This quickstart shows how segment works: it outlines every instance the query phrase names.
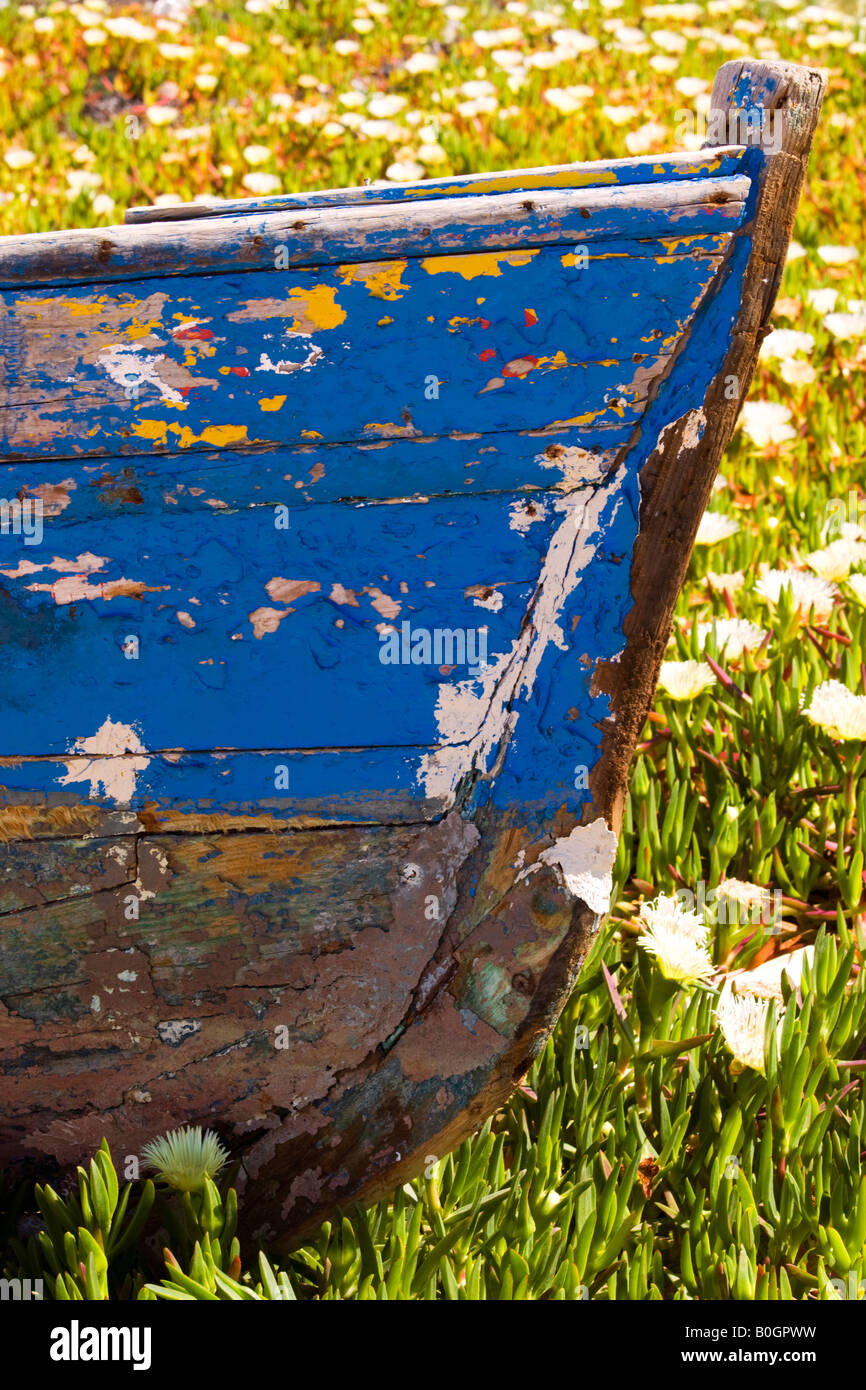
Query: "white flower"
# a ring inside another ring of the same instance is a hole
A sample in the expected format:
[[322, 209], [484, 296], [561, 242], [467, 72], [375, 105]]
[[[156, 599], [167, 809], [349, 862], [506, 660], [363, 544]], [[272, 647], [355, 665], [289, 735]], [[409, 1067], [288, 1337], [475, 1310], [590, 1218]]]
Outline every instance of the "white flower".
[[838, 290], [831, 288], [810, 289], [806, 294], [807, 305], [820, 314], [827, 314], [834, 310], [838, 296]]
[[655, 54], [649, 58], [649, 66], [655, 71], [665, 73], [675, 72], [679, 66], [679, 61], [677, 58], [663, 54]]
[[279, 192], [282, 186], [280, 178], [273, 174], [261, 172], [249, 172], [242, 178], [242, 184], [245, 189], [254, 195], [265, 196]]
[[866, 696], [857, 696], [838, 680], [829, 680], [819, 685], [814, 692], [810, 704], [802, 710], [811, 723], [823, 729], [833, 737], [844, 742], [866, 740]]
[[640, 914], [644, 927], [638, 943], [655, 957], [662, 975], [667, 979], [687, 983], [695, 983], [706, 979], [713, 974], [714, 968], [709, 952], [708, 933], [706, 925], [698, 915], [683, 908], [676, 898], [660, 895], [656, 902], [644, 905]]
[[748, 401], [744, 404], [739, 422], [744, 432], [757, 447], [780, 444], [795, 437], [795, 430], [790, 426], [791, 410], [781, 403], [765, 401]]
[[355, 41], [350, 39], [340, 39], [334, 42], [334, 50], [340, 56], [349, 56], [359, 51], [361, 46]]
[[435, 70], [440, 62], [437, 55], [425, 52], [416, 52], [409, 57], [404, 64], [404, 70], [413, 75], [417, 75], [431, 72]]
[[815, 340], [812, 334], [792, 329], [775, 329], [768, 334], [761, 345], [760, 354], [761, 360], [793, 358], [797, 352], [810, 353], [814, 347]]
[[457, 104], [456, 109], [459, 115], [466, 119], [470, 119], [481, 114], [494, 114], [498, 108], [498, 100], [494, 97], [482, 97], [471, 100], [467, 100]]
[[625, 146], [631, 154], [638, 154], [645, 153], [657, 146], [664, 144], [667, 133], [665, 127], [655, 122], [650, 121], [646, 123], [637, 130], [628, 132], [625, 137]]
[[87, 46], [100, 46], [106, 42], [108, 36], [105, 30], [99, 27], [93, 27], [82, 30], [82, 39]]
[[773, 605], [778, 604], [782, 589], [786, 587], [790, 590], [795, 610], [800, 617], [806, 618], [814, 607], [816, 617], [820, 620], [828, 617], [832, 611], [833, 601], [837, 591], [832, 583], [816, 575], [794, 570], [768, 570], [758, 581], [755, 587], [757, 593]]
[[[754, 923], [761, 920], [768, 921], [767, 915], [772, 901], [769, 889], [763, 886], [734, 878], [722, 880], [716, 891], [717, 904], [736, 904], [737, 912], [733, 917], [728, 906], [716, 909], [719, 920], [729, 922], [740, 921], [744, 923], [748, 920], [748, 916], [743, 917], [739, 910], [744, 908]], [[738, 819], [739, 813], [735, 807], [727, 807], [726, 813], [730, 819]]]
[[103, 182], [101, 174], [87, 170], [71, 170], [66, 173], [67, 185], [66, 196], [72, 201], [81, 194], [99, 188]]
[[825, 263], [835, 265], [843, 265], [856, 261], [859, 257], [858, 249], [852, 246], [824, 245], [817, 248], [817, 254]]
[[675, 89], [682, 95], [688, 98], [692, 98], [703, 92], [708, 88], [709, 84], [707, 80], [695, 77], [683, 76], [678, 79], [674, 85]]
[[35, 32], [42, 33], [49, 33], [53, 31], [55, 27], [55, 20], [49, 16], [40, 16], [34, 20], [33, 27]]
[[731, 572], [718, 572], [708, 571], [706, 577], [708, 583], [714, 592], [721, 593], [726, 590], [732, 594], [742, 587], [745, 581], [745, 575], [743, 571]]
[[520, 43], [523, 38], [523, 31], [516, 27], [511, 27], [490, 31], [475, 30], [472, 34], [472, 38], [476, 45], [485, 49], [494, 48], [498, 45], [510, 45]]
[[36, 156], [34, 152], [20, 147], [13, 147], [7, 149], [4, 153], [4, 161], [8, 167], [14, 170], [21, 169], [29, 166], [36, 160]]
[[750, 994], [736, 995], [730, 981], [726, 980], [720, 995], [716, 1015], [725, 1043], [733, 1054], [740, 1070], [748, 1067], [760, 1072], [764, 1072], [764, 1034], [769, 1004], [767, 1000], [762, 1000]]
[[810, 363], [800, 358], [786, 358], [781, 362], [779, 370], [782, 378], [787, 384], [798, 386], [809, 385], [815, 381], [817, 373]]
[[195, 56], [196, 51], [194, 47], [187, 45], [166, 42], [159, 44], [157, 50], [161, 57], [169, 61], [184, 61]]
[[866, 575], [860, 574], [852, 574], [847, 578], [847, 583], [849, 587], [853, 592], [856, 599], [862, 606], [866, 606]]
[[707, 511], [701, 517], [695, 541], [695, 545], [712, 545], [728, 538], [740, 530], [739, 525], [735, 519], [722, 513]]
[[397, 123], [391, 120], [371, 118], [362, 121], [360, 128], [361, 133], [371, 139], [383, 139], [390, 142], [401, 141], [406, 137], [407, 131]]
[[392, 182], [401, 183], [423, 179], [425, 171], [424, 166], [415, 160], [403, 159], [391, 163], [386, 170], [386, 178]]
[[594, 37], [581, 31], [570, 29], [555, 29], [552, 38], [557, 47], [565, 50], [569, 56], [593, 51], [598, 48], [598, 40]]
[[95, 216], [110, 216], [114, 210], [115, 204], [115, 200], [107, 194], [101, 193], [93, 198], [92, 209]]
[[556, 110], [565, 115], [571, 114], [582, 106], [584, 98], [576, 93], [576, 88], [547, 88], [543, 94], [543, 99]]
[[795, 240], [791, 240], [786, 255], [786, 263], [792, 262], [803, 257], [807, 254], [806, 248], [802, 244]]
[[194, 84], [199, 91], [206, 92], [212, 91], [216, 88], [219, 79], [216, 74], [208, 72], [200, 72], [195, 75], [194, 80]]
[[625, 124], [637, 118], [640, 113], [638, 108], [626, 105], [616, 105], [614, 106], [603, 106], [601, 112], [604, 119], [609, 123], [616, 125]]
[[225, 35], [217, 35], [214, 40], [214, 44], [233, 57], [241, 57], [248, 56], [251, 50], [249, 45], [243, 42], [231, 39]]
[[841, 340], [852, 340], [866, 335], [866, 313], [832, 313], [825, 316], [823, 320], [824, 326], [833, 338]]
[[271, 157], [271, 151], [268, 147], [261, 145], [250, 145], [245, 147], [242, 153], [245, 160], [250, 166], [257, 166], [267, 162]]
[[866, 541], [847, 539], [843, 537], [833, 541], [823, 549], [809, 553], [805, 557], [806, 562], [813, 571], [824, 579], [835, 581], [846, 579], [852, 568], [866, 561]]
[[668, 30], [656, 30], [651, 32], [650, 37], [654, 44], [668, 53], [681, 53], [686, 49], [687, 40], [682, 34]]
[[661, 665], [658, 683], [659, 687], [675, 700], [686, 700], [693, 699], [705, 689], [716, 683], [716, 676], [705, 662], [689, 660], [685, 661], [664, 661]]
[[698, 624], [697, 630], [699, 643], [703, 650], [708, 638], [714, 635], [717, 649], [725, 652], [729, 660], [736, 660], [746, 651], [760, 646], [768, 634], [765, 630], [756, 625], [741, 619], [728, 618]]
[[776, 957], [753, 969], [731, 973], [730, 977], [737, 993], [748, 994], [761, 998], [774, 998], [782, 1003], [782, 976], [786, 975], [793, 990], [799, 987], [805, 962], [813, 963], [814, 946], [810, 945]]
[[407, 99], [396, 94], [385, 93], [376, 95], [370, 98], [367, 104], [367, 110], [372, 117], [379, 118], [390, 118], [398, 114], [406, 105]]
[[418, 158], [421, 163], [426, 166], [440, 164], [447, 160], [447, 155], [444, 149], [435, 141], [427, 141], [420, 145], [418, 151]]
[[157, 1169], [157, 1176], [180, 1191], [194, 1192], [203, 1187], [206, 1178], [215, 1179], [228, 1160], [229, 1154], [212, 1130], [202, 1131], [200, 1127], [186, 1126], [170, 1132], [165, 1136], [145, 1145], [143, 1152], [146, 1165]]
[[158, 126], [167, 125], [174, 121], [177, 117], [179, 113], [179, 109], [169, 105], [156, 104], [146, 108], [146, 115], [151, 124]]
[[136, 42], [147, 42], [156, 38], [157, 31], [151, 27], [130, 16], [119, 16], [102, 19], [102, 25], [112, 36], [131, 39]]

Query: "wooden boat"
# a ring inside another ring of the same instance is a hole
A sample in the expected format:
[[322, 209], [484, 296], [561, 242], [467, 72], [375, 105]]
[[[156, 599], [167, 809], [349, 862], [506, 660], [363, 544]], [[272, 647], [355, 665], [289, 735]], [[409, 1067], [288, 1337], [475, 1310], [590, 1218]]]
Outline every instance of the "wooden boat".
[[454, 1145], [506, 1098], [545, 1042], [606, 906], [629, 760], [649, 704], [698, 521], [750, 379], [777, 287], [824, 84], [815, 71], [745, 59], [722, 67], [712, 95], [726, 138], [694, 153], [130, 213], [126, 227], [0, 239], [3, 478], [0, 546], [2, 927], [0, 931], [0, 1161], [71, 1166], [106, 1135], [119, 1159], [182, 1122], [214, 1124], [240, 1161], [246, 1231], [276, 1244], [293, 1240], [339, 1204], [382, 1194]]

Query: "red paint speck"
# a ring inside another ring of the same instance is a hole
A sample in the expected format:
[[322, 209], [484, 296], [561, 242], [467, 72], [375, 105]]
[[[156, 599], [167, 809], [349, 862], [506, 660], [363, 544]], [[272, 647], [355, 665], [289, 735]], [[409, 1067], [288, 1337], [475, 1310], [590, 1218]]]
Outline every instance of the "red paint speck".
[[194, 327], [192, 328], [176, 330], [173, 336], [179, 340], [206, 340], [210, 339], [214, 336], [211, 330]]
[[242, 366], [240, 367], [231, 367], [228, 369], [229, 373], [241, 377], [248, 377], [250, 374], [250, 370]]
[[488, 329], [490, 326], [490, 321], [485, 318], [481, 318], [477, 321], [482, 329]]
[[533, 309], [525, 308], [524, 311], [525, 322], [526, 326], [531, 326], [538, 323], [538, 315]]
[[496, 356], [496, 350], [492, 348], [488, 348], [479, 353], [479, 360], [486, 361]]

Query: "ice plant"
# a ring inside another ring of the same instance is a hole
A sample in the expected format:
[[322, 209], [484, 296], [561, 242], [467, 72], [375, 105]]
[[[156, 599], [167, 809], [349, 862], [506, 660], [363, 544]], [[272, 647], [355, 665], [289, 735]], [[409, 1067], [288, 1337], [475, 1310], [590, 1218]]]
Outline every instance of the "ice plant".
[[866, 543], [862, 540], [857, 540], [841, 537], [828, 544], [825, 548], [807, 554], [805, 559], [810, 568], [821, 578], [831, 581], [845, 580], [852, 569], [866, 561]]
[[796, 612], [805, 619], [813, 608], [818, 620], [828, 617], [832, 611], [836, 588], [830, 581], [819, 576], [796, 570], [780, 570], [772, 569], [764, 573], [755, 586], [756, 592], [772, 605], [778, 604], [783, 588], [789, 588]]
[[716, 683], [716, 677], [707, 663], [693, 660], [681, 661], [665, 661], [661, 665], [658, 684], [673, 700], [686, 700], [693, 699], [705, 689]]
[[783, 998], [782, 987], [782, 976], [787, 976], [791, 988], [795, 990], [799, 987], [805, 962], [813, 963], [814, 946], [810, 945], [776, 957], [751, 970], [733, 972], [729, 977], [739, 994], [749, 994], [758, 998], [774, 998], [781, 1002]]
[[707, 927], [699, 915], [682, 907], [676, 898], [660, 895], [654, 903], [645, 904], [640, 915], [644, 928], [638, 943], [649, 953], [655, 956], [660, 971], [666, 979], [683, 983], [699, 983], [713, 975], [714, 967], [709, 952]]
[[723, 619], [712, 622], [699, 623], [697, 628], [699, 645], [704, 648], [708, 639], [714, 636], [718, 651], [724, 651], [729, 659], [734, 660], [740, 657], [744, 651], [752, 650], [760, 645], [768, 635], [766, 630], [743, 619]]
[[780, 444], [795, 438], [795, 432], [790, 423], [792, 413], [788, 407], [778, 402], [762, 401], [746, 401], [740, 416], [740, 423], [744, 432], [754, 444], [760, 448]]
[[768, 1009], [768, 1001], [748, 992], [741, 994], [735, 993], [730, 980], [726, 981], [720, 994], [716, 1014], [717, 1022], [727, 1047], [733, 1053], [736, 1071], [750, 1068], [760, 1072], [764, 1072], [764, 1035]]
[[837, 680], [830, 680], [822, 683], [816, 688], [808, 705], [804, 707], [804, 713], [811, 723], [823, 729], [833, 737], [844, 742], [866, 740], [866, 696], [858, 696]]
[[144, 1146], [143, 1155], [146, 1163], [155, 1169], [158, 1177], [180, 1192], [194, 1192], [203, 1187], [206, 1179], [215, 1179], [223, 1168], [229, 1156], [213, 1130], [202, 1131], [200, 1127], [184, 1126]]
[[722, 513], [707, 511], [702, 515], [695, 540], [695, 544], [702, 545], [712, 545], [728, 538], [737, 532], [740, 528], [736, 520]]

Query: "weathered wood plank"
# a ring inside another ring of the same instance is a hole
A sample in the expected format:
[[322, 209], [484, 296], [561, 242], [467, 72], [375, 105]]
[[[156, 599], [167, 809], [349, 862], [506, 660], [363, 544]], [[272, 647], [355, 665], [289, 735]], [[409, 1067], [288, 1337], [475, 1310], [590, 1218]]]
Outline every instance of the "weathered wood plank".
[[478, 253], [615, 238], [640, 239], [668, 235], [711, 235], [734, 231], [742, 220], [750, 180], [741, 176], [616, 189], [507, 194], [425, 202], [416, 206], [375, 205], [316, 209], [234, 217], [0, 237], [0, 287], [135, 279], [166, 275], [232, 273], [266, 269], [381, 260], [412, 256]]
[[126, 225], [239, 214], [360, 204], [401, 202], [565, 188], [623, 187], [649, 182], [730, 176], [739, 173], [744, 147], [733, 145], [709, 151], [685, 152], [515, 170], [441, 177], [398, 184], [379, 183], [342, 189], [230, 199], [216, 198], [171, 206], [144, 206], [127, 209], [124, 220]]
[[[20, 463], [0, 462], [0, 496], [9, 500], [9, 534], [15, 535], [13, 500], [41, 510], [19, 510], [19, 535], [41, 533], [58, 554], [69, 548], [64, 538], [69, 526], [126, 514], [152, 519], [168, 515], [256, 508], [270, 513], [261, 520], [278, 533], [273, 541], [279, 554], [279, 533], [297, 528], [308, 506], [338, 502], [390, 503], [448, 496], [557, 490], [561, 494], [596, 485], [603, 477], [633, 433], [632, 424], [597, 429], [575, 426], [527, 432], [405, 437], [348, 445], [317, 442], [268, 450], [186, 451], [182, 453], [108, 456], [84, 462], [41, 458]], [[0, 569], [13, 565], [10, 545], [0, 541]], [[32, 560], [36, 552], [29, 542], [23, 556]]]
[[258, 448], [311, 440], [327, 442], [568, 425], [597, 429], [635, 421], [720, 265], [717, 257], [655, 255], [627, 262], [605, 255], [586, 266], [579, 252], [539, 248], [526, 251], [426, 258], [292, 272], [154, 280], [137, 293], [105, 285], [57, 292], [21, 291], [0, 296], [0, 331], [10, 345], [0, 386], [0, 429], [6, 454], [44, 457], [252, 446]]
[[[497, 494], [375, 507], [322, 505], [308, 510], [302, 526], [281, 535], [260, 511], [173, 515], [171, 527], [153, 528], [132, 515], [65, 527], [70, 556], [34, 561], [23, 538], [13, 565], [0, 569], [9, 597], [1, 635], [20, 650], [5, 684], [4, 749], [6, 757], [56, 756], [3, 771], [6, 787], [48, 792], [72, 786], [81, 797], [109, 796], [121, 807], [170, 800], [216, 811], [284, 807], [284, 814], [320, 814], [323, 799], [343, 794], [351, 819], [366, 796], [371, 807], [412, 789], [419, 803], [450, 804], [464, 778], [489, 769], [520, 710], [532, 719], [538, 670], [550, 681], [548, 647], [561, 650], [570, 624], [577, 651], [615, 650], [627, 577], [619, 559], [630, 544], [637, 472], [621, 464], [610, 476], [575, 494]], [[591, 671], [585, 666], [571, 677], [560, 732], [550, 740], [550, 758], [523, 772], [541, 804], [575, 801], [574, 762], [592, 762], [593, 722], [603, 711], [590, 694]], [[276, 751], [245, 761], [181, 755], [239, 748]], [[47, 675], [60, 656], [69, 691], [61, 704]], [[323, 750], [316, 763], [281, 751]], [[258, 708], [249, 707], [252, 691], [268, 692]], [[378, 752], [339, 756], [336, 747]]]

